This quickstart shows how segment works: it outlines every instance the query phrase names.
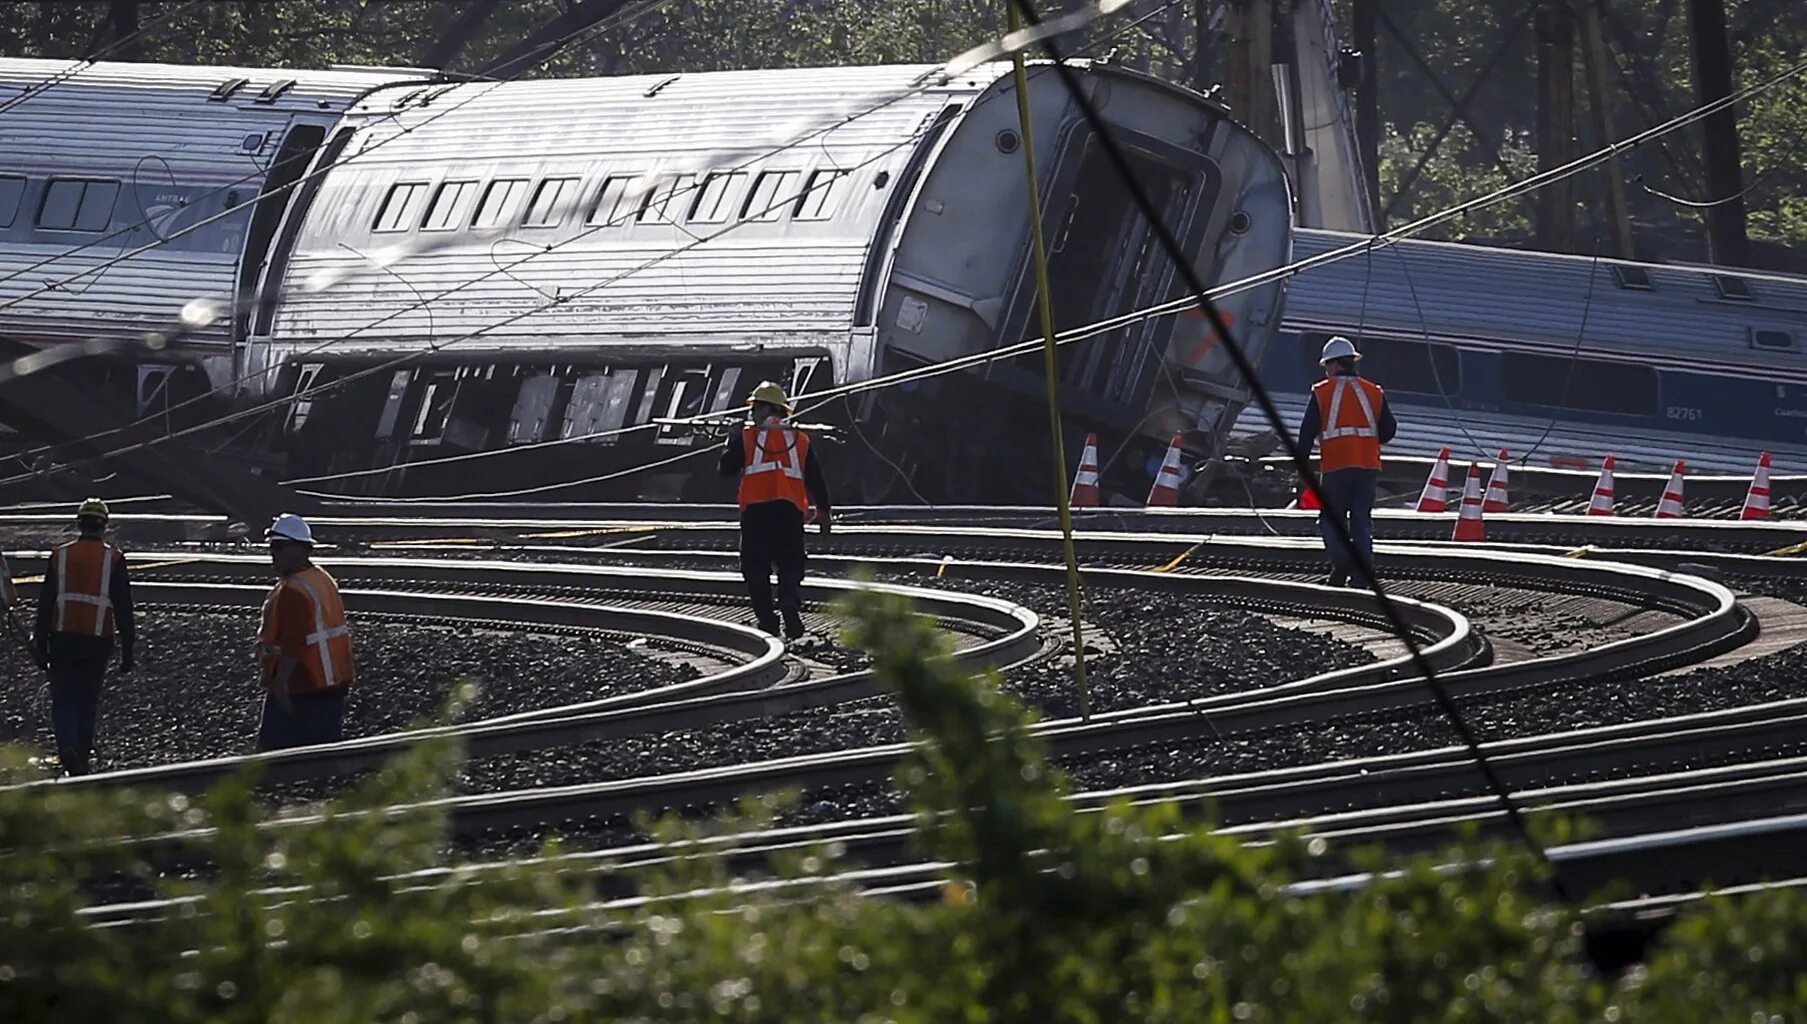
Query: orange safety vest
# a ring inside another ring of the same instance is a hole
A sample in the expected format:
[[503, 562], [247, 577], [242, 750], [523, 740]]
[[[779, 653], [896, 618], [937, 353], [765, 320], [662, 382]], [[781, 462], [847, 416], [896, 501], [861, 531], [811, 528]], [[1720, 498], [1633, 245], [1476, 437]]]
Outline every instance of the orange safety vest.
[[17, 604], [17, 595], [15, 585], [3, 554], [0, 552], [0, 611], [10, 610]]
[[1384, 391], [1379, 385], [1354, 375], [1334, 375], [1313, 385], [1314, 398], [1318, 405], [1322, 427], [1320, 438], [1320, 471], [1325, 473], [1348, 468], [1381, 469], [1381, 445], [1379, 437], [1379, 414], [1384, 402]]
[[115, 560], [121, 556], [112, 546], [98, 539], [82, 538], [65, 544], [53, 551], [45, 577], [55, 582], [55, 604], [52, 632], [110, 638], [116, 629], [110, 590]]
[[302, 650], [286, 652], [296, 657], [307, 678], [290, 677], [290, 692], [305, 693], [350, 686], [355, 676], [350, 632], [345, 611], [336, 581], [322, 569], [311, 566], [281, 580], [273, 587], [264, 604], [260, 642], [265, 682], [273, 681], [275, 670], [284, 652], [281, 642], [284, 632], [294, 628], [281, 619], [281, 597], [285, 592], [299, 594], [304, 598], [308, 609], [302, 624], [305, 637]]
[[805, 432], [777, 425], [749, 426], [743, 428], [744, 459], [739, 488], [739, 505], [743, 509], [753, 504], [777, 500], [791, 501], [807, 517], [810, 507], [804, 472], [809, 450], [809, 438]]

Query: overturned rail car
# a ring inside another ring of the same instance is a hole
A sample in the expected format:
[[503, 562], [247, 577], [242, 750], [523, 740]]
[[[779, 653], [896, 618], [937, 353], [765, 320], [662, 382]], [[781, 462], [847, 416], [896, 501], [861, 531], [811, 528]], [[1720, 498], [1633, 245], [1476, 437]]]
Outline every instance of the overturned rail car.
[[[809, 69], [458, 85], [379, 91], [350, 111], [321, 151], [312, 185], [291, 208], [265, 286], [269, 301], [247, 333], [243, 362], [267, 397], [295, 396], [276, 441], [304, 486], [340, 493], [464, 494], [598, 481], [544, 492], [558, 496], [720, 496], [706, 459], [677, 458], [716, 443], [709, 430], [664, 421], [736, 411], [755, 382], [776, 379], [811, 408], [813, 393], [990, 351], [1038, 334], [1023, 154], [1009, 65], [987, 65], [956, 77], [922, 66]], [[848, 500], [1045, 500], [1050, 478], [1045, 376], [1039, 353], [840, 397], [808, 415], [843, 427], [828, 462]], [[1085, 62], [1076, 70], [1205, 279], [1226, 281], [1284, 262], [1290, 251], [1290, 196], [1279, 157], [1204, 97], [1115, 66]], [[1061, 399], [1073, 447], [1088, 430], [1125, 452], [1106, 472], [1145, 488], [1149, 462], [1177, 431], [1197, 453], [1214, 451], [1242, 408], [1247, 393], [1200, 316], [1160, 317], [1060, 349]], [[1058, 326], [1082, 326], [1184, 294], [1184, 287], [1056, 75], [1041, 65], [1028, 81]], [[1257, 360], [1279, 324], [1279, 285], [1237, 294], [1225, 307]], [[445, 455], [514, 449], [480, 460], [436, 461]]]

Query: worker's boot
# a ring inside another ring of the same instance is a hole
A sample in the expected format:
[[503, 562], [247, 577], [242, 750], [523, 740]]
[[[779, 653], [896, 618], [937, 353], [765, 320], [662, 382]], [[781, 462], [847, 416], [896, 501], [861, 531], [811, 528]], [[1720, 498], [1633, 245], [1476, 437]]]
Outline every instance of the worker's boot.
[[1350, 574], [1345, 570], [1339, 568], [1332, 571], [1326, 579], [1325, 584], [1330, 587], [1339, 588], [1347, 587], [1350, 582]]
[[779, 621], [776, 617], [767, 618], [763, 617], [758, 617], [756, 621], [757, 628], [769, 635], [775, 637], [781, 636], [781, 629]]
[[795, 640], [802, 638], [806, 632], [805, 626], [797, 609], [793, 608], [785, 608], [783, 612], [785, 627], [785, 634], [788, 639]]

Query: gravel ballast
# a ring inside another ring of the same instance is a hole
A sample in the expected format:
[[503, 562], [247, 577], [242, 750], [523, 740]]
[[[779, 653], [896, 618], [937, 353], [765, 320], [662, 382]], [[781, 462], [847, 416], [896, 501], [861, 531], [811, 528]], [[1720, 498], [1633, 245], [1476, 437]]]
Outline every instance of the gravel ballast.
[[[612, 638], [366, 617], [353, 622], [358, 679], [348, 703], [346, 738], [394, 732], [438, 712], [458, 679], [477, 682], [478, 696], [461, 718], [467, 721], [561, 705], [685, 681], [696, 676], [695, 669], [648, 658]], [[251, 752], [262, 702], [251, 645], [258, 623], [255, 611], [187, 610], [153, 605], [140, 610], [138, 665], [130, 676], [110, 671], [103, 694], [95, 757], [99, 769], [126, 768]], [[0, 724], [5, 736], [54, 749], [44, 675], [15, 651], [0, 659], [14, 685], [0, 688]]]

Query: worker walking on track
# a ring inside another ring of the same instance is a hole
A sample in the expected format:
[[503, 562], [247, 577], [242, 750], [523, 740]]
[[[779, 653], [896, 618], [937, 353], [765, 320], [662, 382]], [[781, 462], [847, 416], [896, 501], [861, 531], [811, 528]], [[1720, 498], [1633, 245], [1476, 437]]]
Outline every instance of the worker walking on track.
[[273, 565], [280, 578], [265, 600], [258, 643], [261, 682], [266, 692], [257, 742], [259, 752], [341, 740], [348, 691], [356, 678], [350, 630], [336, 580], [310, 561], [314, 540], [310, 526], [298, 515], [284, 513], [266, 533]]
[[[1372, 586], [1360, 567], [1372, 564], [1372, 514], [1381, 466], [1381, 446], [1396, 437], [1397, 425], [1382, 387], [1359, 376], [1356, 364], [1361, 357], [1354, 344], [1346, 337], [1334, 336], [1325, 344], [1320, 362], [1325, 369], [1326, 379], [1315, 384], [1299, 429], [1300, 448], [1308, 453], [1315, 442], [1320, 446], [1320, 486], [1322, 501], [1318, 524], [1334, 568], [1326, 582], [1332, 586]], [[1360, 556], [1344, 549], [1334, 523], [1342, 521]]]
[[56, 548], [49, 559], [39, 597], [34, 642], [39, 661], [48, 667], [54, 729], [59, 760], [68, 775], [89, 774], [103, 681], [117, 641], [120, 672], [131, 673], [134, 666], [135, 618], [124, 554], [104, 540], [110, 510], [99, 498], [89, 498], [79, 505], [76, 520], [79, 537]]
[[[831, 505], [824, 475], [813, 452], [808, 434], [784, 422], [794, 410], [783, 389], [773, 382], [762, 382], [750, 395], [751, 422], [728, 439], [718, 465], [722, 476], [738, 476], [741, 532], [741, 568], [759, 627], [778, 636], [780, 613], [783, 618], [784, 635], [793, 640], [804, 636], [800, 588], [806, 566], [804, 527], [806, 521], [818, 522], [822, 534], [830, 531]], [[772, 582], [774, 568], [777, 576], [777, 602], [774, 610]]]

